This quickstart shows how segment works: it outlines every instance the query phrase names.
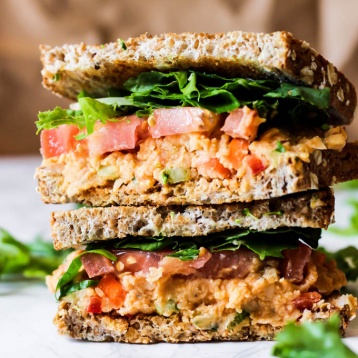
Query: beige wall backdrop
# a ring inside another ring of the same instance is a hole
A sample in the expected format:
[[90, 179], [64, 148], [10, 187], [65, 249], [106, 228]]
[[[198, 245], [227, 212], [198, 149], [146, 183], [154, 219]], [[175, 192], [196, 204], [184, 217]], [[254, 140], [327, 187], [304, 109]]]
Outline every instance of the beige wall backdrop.
[[[133, 37], [145, 32], [152, 33], [193, 31], [198, 32], [223, 32], [234, 30], [269, 32], [277, 30], [288, 30], [298, 37], [307, 41], [346, 74], [358, 88], [358, 0], [180, 0], [4, 0], [0, 0], [0, 154], [25, 154], [38, 153], [39, 139], [35, 134], [36, 129], [34, 124], [38, 111], [51, 109], [57, 105], [67, 106], [68, 102], [53, 95], [42, 88], [41, 82], [38, 44], [60, 45], [64, 43], [103, 43], [122, 38]], [[358, 121], [349, 128], [351, 138], [358, 138]]]

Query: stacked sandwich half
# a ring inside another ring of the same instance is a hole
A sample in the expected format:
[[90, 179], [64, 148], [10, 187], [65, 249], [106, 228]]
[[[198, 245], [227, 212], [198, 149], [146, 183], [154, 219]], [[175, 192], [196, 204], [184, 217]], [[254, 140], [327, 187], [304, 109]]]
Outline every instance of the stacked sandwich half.
[[46, 88], [73, 101], [68, 107], [40, 113], [37, 124], [41, 137], [42, 164], [37, 170], [38, 186], [44, 203], [77, 203], [85, 206], [71, 211], [59, 211], [52, 214], [51, 223], [55, 249], [75, 248], [65, 263], [47, 279], [59, 302], [59, 309], [54, 321], [61, 333], [79, 339], [138, 343], [223, 340], [251, 340], [272, 339], [288, 321], [325, 320], [333, 314], [340, 315], [342, 334], [355, 313], [357, 302], [353, 296], [339, 292], [347, 282], [344, 273], [317, 248], [321, 233], [333, 221], [334, 198], [330, 185], [358, 177], [358, 144], [348, 143], [344, 125], [351, 124], [356, 103], [356, 93], [350, 82], [332, 65], [306, 43], [285, 32], [266, 34], [233, 32], [215, 35], [187, 33], [140, 37], [99, 46], [67, 45], [60, 47], [41, 47], [43, 84]]

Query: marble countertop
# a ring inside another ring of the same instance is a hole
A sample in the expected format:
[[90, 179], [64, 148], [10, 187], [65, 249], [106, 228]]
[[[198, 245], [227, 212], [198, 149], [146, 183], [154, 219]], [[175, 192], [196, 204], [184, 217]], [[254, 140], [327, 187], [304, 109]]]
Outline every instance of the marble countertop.
[[[262, 358], [271, 357], [273, 342], [229, 342], [190, 344], [155, 344], [146, 346], [133, 344], [81, 342], [59, 336], [52, 322], [57, 306], [54, 296], [49, 292], [43, 283], [31, 281], [19, 282], [0, 282], [0, 357], [9, 358], [16, 357], [29, 358], [96, 357], [118, 358], [133, 357], [139, 358], [152, 356], [157, 358], [186, 357], [223, 357], [227, 358], [242, 357], [249, 357]], [[7, 230], [18, 239], [25, 241], [32, 240], [38, 233], [49, 239], [49, 215], [51, 211], [69, 208], [72, 206], [44, 205], [35, 189], [36, 183], [33, 178], [35, 167], [40, 164], [40, 157], [0, 157], [0, 226]], [[337, 193], [336, 220], [340, 225], [345, 225], [349, 219], [349, 207], [345, 204], [348, 197], [354, 195], [358, 198], [358, 193], [342, 193]], [[325, 232], [321, 244], [332, 250], [347, 246], [351, 244], [358, 245], [358, 238], [337, 237]], [[344, 342], [358, 353], [358, 319], [351, 324]], [[358, 290], [358, 285], [353, 285], [354, 289]]]

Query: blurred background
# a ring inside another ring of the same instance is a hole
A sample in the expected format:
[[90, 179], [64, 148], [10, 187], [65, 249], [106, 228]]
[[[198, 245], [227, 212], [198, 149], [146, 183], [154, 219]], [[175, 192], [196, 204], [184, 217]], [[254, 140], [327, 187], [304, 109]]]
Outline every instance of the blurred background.
[[[52, 109], [57, 105], [67, 106], [68, 102], [55, 96], [42, 88], [41, 82], [38, 44], [60, 45], [64, 43], [86, 42], [90, 44], [100, 44], [123, 38], [134, 37], [146, 32], [151, 34], [188, 31], [201, 32], [225, 32], [233, 30], [268, 32], [279, 30], [288, 30], [298, 37], [307, 41], [340, 69], [358, 88], [358, 0], [203, 0], [77, 0], [0, 0], [0, 105], [1, 109], [0, 130], [0, 155], [39, 154], [39, 137], [35, 135], [36, 129], [34, 123], [39, 111]], [[358, 123], [349, 127], [351, 139], [358, 138]]]

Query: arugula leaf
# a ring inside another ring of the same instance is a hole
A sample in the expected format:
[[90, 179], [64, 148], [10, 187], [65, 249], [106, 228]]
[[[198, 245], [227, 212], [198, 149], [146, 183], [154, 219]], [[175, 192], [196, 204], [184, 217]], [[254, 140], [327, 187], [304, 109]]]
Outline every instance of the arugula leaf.
[[52, 243], [43, 241], [39, 236], [36, 240], [28, 244], [22, 243], [17, 240], [8, 232], [4, 229], [0, 227], [0, 275], [3, 278], [10, 279], [14, 277], [19, 278], [26, 278], [43, 279], [60, 265], [66, 255], [68, 255], [69, 250], [58, 251], [54, 250]]
[[329, 104], [330, 98], [329, 94], [330, 92], [329, 88], [326, 88], [319, 90], [312, 88], [294, 85], [286, 83], [282, 83], [280, 87], [273, 91], [266, 93], [263, 97], [280, 98], [295, 98], [309, 103], [320, 108], [328, 108]]
[[198, 258], [200, 251], [201, 250], [195, 247], [193, 247], [191, 248], [183, 249], [176, 252], [172, 254], [166, 255], [170, 257], [174, 257], [178, 258], [183, 261], [188, 261], [193, 260]]
[[204, 247], [213, 252], [228, 250], [237, 250], [243, 245], [259, 255], [261, 260], [268, 256], [281, 257], [283, 249], [298, 247], [299, 240], [303, 241], [313, 248], [317, 248], [319, 239], [321, 234], [321, 229], [303, 228], [287, 228], [258, 232], [254, 230], [244, 229], [237, 229], [211, 234], [206, 236], [188, 237], [134, 237], [130, 236], [124, 239], [118, 240], [111, 240], [99, 244], [95, 243], [87, 245], [87, 250], [93, 250], [100, 246], [109, 249], [113, 248], [118, 249], [128, 248], [149, 251], [158, 251], [166, 249], [170, 249], [175, 251], [169, 255], [184, 260], [194, 259], [198, 256], [200, 248]]
[[291, 322], [286, 325], [282, 332], [275, 337], [277, 342], [274, 347], [272, 354], [277, 357], [286, 358], [335, 358], [339, 357], [350, 358], [357, 358], [358, 356], [346, 346], [345, 346], [340, 337], [339, 332], [339, 326], [340, 320], [338, 315], [334, 315], [326, 322], [319, 321], [314, 323], [308, 322], [304, 322], [300, 325]]
[[352, 245], [347, 247], [339, 250], [335, 252], [330, 252], [322, 247], [318, 249], [323, 252], [330, 258], [335, 260], [339, 268], [345, 273], [347, 280], [351, 281], [355, 281], [358, 277], [358, 249]]
[[70, 282], [62, 287], [61, 288], [61, 294], [59, 298], [69, 295], [69, 294], [86, 288], [91, 287], [98, 285], [99, 281], [100, 280], [83, 280], [85, 281], [75, 282], [77, 283], [71, 282]]
[[[55, 295], [58, 300], [68, 294], [70, 288], [74, 289], [74, 287], [80, 287], [80, 285], [76, 285], [72, 282], [80, 270], [82, 264], [81, 257], [86, 254], [91, 253], [99, 254], [104, 256], [113, 261], [117, 261], [117, 257], [110, 252], [104, 249], [94, 249], [92, 250], [86, 251], [77, 256], [71, 263], [66, 271], [62, 276], [58, 282], [56, 288], [56, 293]], [[56, 294], [59, 290], [59, 295]], [[75, 291], [70, 291], [73, 292]]]

